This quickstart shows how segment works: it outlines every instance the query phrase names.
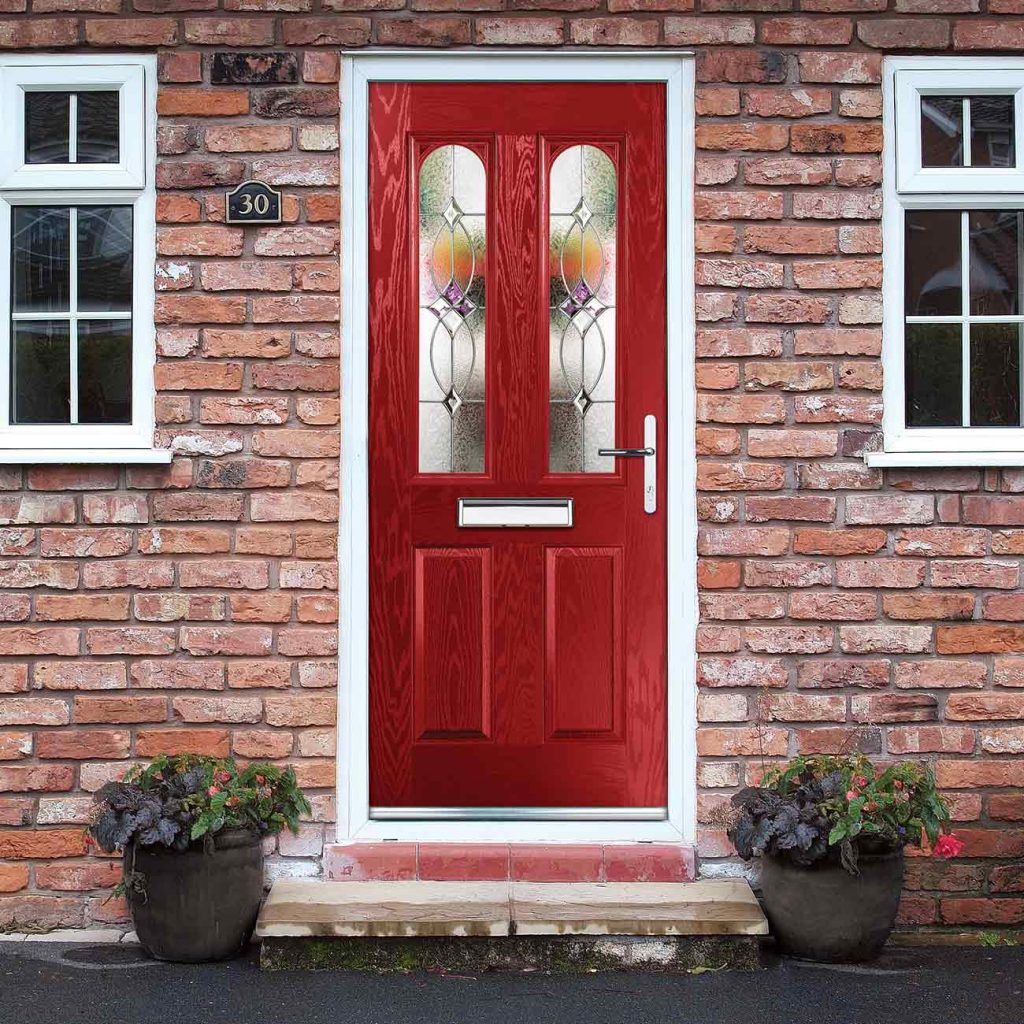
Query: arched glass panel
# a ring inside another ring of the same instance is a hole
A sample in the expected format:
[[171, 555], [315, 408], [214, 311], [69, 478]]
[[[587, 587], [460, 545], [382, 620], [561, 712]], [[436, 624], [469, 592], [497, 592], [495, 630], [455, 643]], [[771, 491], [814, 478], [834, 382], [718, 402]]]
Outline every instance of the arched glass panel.
[[591, 145], [576, 145], [561, 152], [551, 166], [549, 186], [550, 359], [549, 462], [551, 472], [613, 472], [615, 460], [597, 455], [598, 448], [615, 446], [616, 337], [615, 308], [617, 175], [614, 163], [604, 151]]
[[431, 151], [420, 165], [419, 180], [419, 471], [444, 473], [483, 472], [485, 463], [484, 398], [486, 172], [480, 157], [462, 145], [446, 145]]

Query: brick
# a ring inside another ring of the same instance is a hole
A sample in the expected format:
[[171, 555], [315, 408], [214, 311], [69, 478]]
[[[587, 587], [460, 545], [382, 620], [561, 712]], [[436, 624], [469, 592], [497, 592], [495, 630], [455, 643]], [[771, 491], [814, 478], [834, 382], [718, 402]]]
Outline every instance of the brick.
[[274, 20], [270, 18], [201, 17], [197, 18], [185, 18], [183, 31], [185, 42], [203, 45], [268, 45], [274, 43]]
[[36, 887], [42, 890], [73, 891], [84, 891], [113, 888], [121, 879], [121, 863], [107, 861], [96, 863], [55, 864], [41, 864], [36, 866], [35, 873]]
[[752, 122], [740, 123], [705, 123], [697, 125], [696, 134], [696, 142], [698, 150], [722, 150], [730, 152], [745, 151], [761, 152], [783, 150], [789, 142], [789, 128], [783, 125]]
[[885, 614], [891, 618], [907, 620], [956, 619], [962, 620], [972, 618], [974, 609], [974, 600], [971, 595], [923, 593], [910, 595], [886, 595], [883, 599], [883, 607]]
[[932, 637], [932, 629], [927, 626], [883, 625], [864, 625], [862, 626], [844, 626], [840, 628], [840, 648], [847, 653], [923, 653], [930, 648]]
[[38, 733], [36, 740], [36, 753], [38, 757], [46, 759], [110, 759], [127, 757], [131, 746], [129, 732], [122, 730], [86, 730], [78, 729], [71, 731], [50, 731]]
[[736, 45], [751, 44], [755, 41], [756, 31], [754, 19], [747, 17], [726, 17], [710, 18], [698, 16], [688, 17], [667, 17], [664, 22], [665, 42], [671, 46], [702, 45]]
[[1017, 587], [1019, 579], [1019, 566], [1015, 563], [994, 561], [992, 560], [956, 561], [935, 560], [931, 565], [931, 578], [933, 586], [944, 587], [956, 587], [961, 586], [1012, 589]]
[[[0, 858], [11, 860], [30, 859], [47, 859], [82, 856], [87, 852], [85, 829], [44, 829], [13, 831], [0, 831]], [[15, 769], [0, 769], [0, 771], [12, 771]]]
[[876, 84], [881, 81], [882, 60], [880, 55], [876, 54], [852, 52], [844, 53], [824, 51], [826, 52], [801, 52], [798, 58], [800, 81], [807, 83]]
[[953, 47], [958, 50], [1008, 50], [1015, 51], [1024, 49], [1024, 20], [1010, 20], [1005, 15], [996, 20], [964, 20], [956, 22], [953, 31]]
[[820, 227], [766, 226], [759, 225], [747, 227], [744, 232], [744, 252], [762, 252], [782, 255], [799, 254], [829, 254], [837, 252], [838, 243], [835, 229], [831, 227]]
[[793, 594], [790, 599], [789, 614], [791, 618], [799, 620], [849, 621], [856, 620], [866, 621], [874, 619], [877, 615], [877, 602], [874, 595], [864, 594], [813, 592]]
[[249, 94], [246, 90], [212, 89], [198, 87], [163, 89], [158, 95], [157, 109], [160, 116], [199, 117], [228, 117], [249, 113]]
[[833, 168], [830, 160], [822, 158], [765, 157], [746, 161], [744, 167], [744, 182], [751, 185], [818, 185], [831, 183], [833, 176]]
[[971, 693], [967, 694], [950, 694], [946, 701], [946, 718], [953, 720], [976, 720], [980, 721], [1024, 718], [1024, 694], [986, 693]]
[[136, 754], [143, 757], [150, 757], [165, 753], [194, 753], [226, 758], [230, 751], [230, 733], [225, 729], [194, 729], [174, 728], [172, 729], [139, 729], [136, 734]]
[[697, 727], [697, 744], [698, 754], [702, 756], [742, 756], [753, 755], [774, 756], [785, 755], [788, 750], [788, 732], [784, 729], [761, 726], [747, 726], [743, 727]]
[[1024, 627], [1008, 626], [965, 625], [939, 627], [936, 631], [936, 651], [941, 654], [1003, 653], [1017, 653], [1024, 652]]
[[36, 619], [42, 621], [64, 621], [80, 619], [89, 620], [123, 620], [129, 618], [128, 595], [82, 595], [39, 595], [35, 601]]
[[799, 667], [797, 685], [801, 688], [827, 688], [856, 687], [872, 689], [883, 688], [889, 684], [890, 664], [887, 660], [816, 660], [803, 662]]
[[152, 661], [142, 660], [131, 665], [131, 678], [134, 687], [145, 689], [223, 689], [225, 680], [225, 671], [224, 664], [219, 662], [201, 663], [171, 660], [163, 661]]
[[768, 18], [761, 23], [761, 40], [766, 43], [777, 45], [845, 45], [851, 41], [853, 32], [853, 24], [850, 18], [805, 18], [797, 16], [789, 16], [784, 18]]
[[699, 50], [697, 61], [697, 78], [698, 82], [763, 83], [786, 81], [788, 72], [788, 59], [782, 51], [770, 49], [756, 49], [752, 47], [737, 47]]

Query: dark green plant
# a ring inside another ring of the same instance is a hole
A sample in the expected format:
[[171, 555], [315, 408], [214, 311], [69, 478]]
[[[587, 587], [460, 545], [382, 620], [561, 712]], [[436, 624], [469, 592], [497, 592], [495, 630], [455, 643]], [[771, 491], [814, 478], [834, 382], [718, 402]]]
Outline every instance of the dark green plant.
[[297, 784], [293, 769], [253, 762], [240, 771], [234, 760], [187, 754], [158, 757], [145, 767], [135, 766], [128, 771], [122, 781], [105, 784], [95, 797], [103, 805], [89, 831], [100, 847], [108, 853], [134, 845], [161, 845], [181, 851], [198, 841], [208, 843], [222, 829], [243, 829], [261, 837], [278, 833], [286, 827], [297, 832], [300, 813], [308, 813], [311, 807]]
[[768, 770], [759, 787], [750, 787], [736, 794], [731, 803], [741, 811], [728, 832], [738, 852], [745, 860], [759, 855], [780, 856], [804, 867], [837, 855], [846, 870], [856, 873], [858, 853], [897, 850], [906, 845], [919, 845], [926, 835], [937, 856], [955, 856], [963, 846], [953, 835], [942, 835], [950, 820], [948, 808], [936, 788], [933, 773], [925, 764], [899, 762], [880, 771], [862, 754], [847, 756], [798, 757], [782, 767]]

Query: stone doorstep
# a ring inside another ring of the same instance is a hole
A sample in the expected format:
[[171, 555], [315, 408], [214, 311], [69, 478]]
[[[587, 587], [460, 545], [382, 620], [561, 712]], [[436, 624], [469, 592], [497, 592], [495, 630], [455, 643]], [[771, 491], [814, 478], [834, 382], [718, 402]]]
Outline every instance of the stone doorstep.
[[696, 853], [693, 845], [674, 843], [475, 843], [382, 841], [327, 844], [324, 849], [324, 876], [331, 881], [503, 881], [564, 882], [690, 882], [696, 878]]
[[469, 937], [580, 936], [760, 936], [768, 933], [767, 921], [748, 883], [738, 878], [680, 883], [570, 883], [386, 881], [344, 886], [321, 880], [280, 880], [275, 882], [258, 918], [256, 939], [331, 937], [392, 938], [465, 936]]

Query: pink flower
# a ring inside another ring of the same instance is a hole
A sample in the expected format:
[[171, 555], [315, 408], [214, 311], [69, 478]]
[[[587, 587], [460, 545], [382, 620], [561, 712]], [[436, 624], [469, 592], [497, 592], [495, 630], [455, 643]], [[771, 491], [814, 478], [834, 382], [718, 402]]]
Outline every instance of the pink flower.
[[852, 789], [846, 792], [846, 800], [850, 801], [854, 800], [858, 794]]
[[216, 786], [211, 786], [208, 790], [208, 796], [214, 796], [220, 792], [220, 788]]
[[934, 846], [933, 852], [934, 856], [944, 859], [951, 859], [959, 856], [965, 847], [965, 843], [957, 838], [952, 832], [939, 837]]
[[863, 776], [858, 776], [854, 781], [856, 786], [859, 788], [863, 788], [867, 786], [868, 782], [867, 778]]

